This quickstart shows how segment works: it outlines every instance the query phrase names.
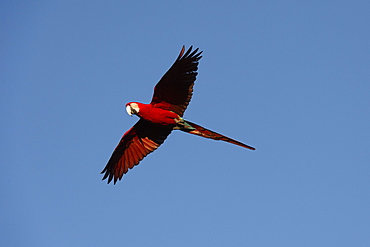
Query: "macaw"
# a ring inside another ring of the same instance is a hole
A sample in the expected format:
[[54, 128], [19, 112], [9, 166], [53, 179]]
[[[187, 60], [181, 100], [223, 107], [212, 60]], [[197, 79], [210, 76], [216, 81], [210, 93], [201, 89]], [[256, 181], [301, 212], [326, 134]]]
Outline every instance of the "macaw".
[[225, 141], [248, 149], [255, 150], [255, 148], [200, 126], [182, 118], [185, 111], [191, 99], [193, 92], [193, 86], [196, 79], [199, 60], [202, 58], [201, 53], [196, 48], [192, 53], [192, 46], [185, 52], [185, 47], [183, 46], [179, 55], [174, 63], [155, 86], [151, 103], [146, 104], [135, 102], [130, 102], [126, 104], [126, 110], [129, 115], [137, 115], [140, 119], [135, 125], [124, 134], [111, 156], [107, 164], [101, 173], [105, 173], [102, 180], [108, 178], [108, 184], [114, 179], [114, 184], [116, 184], [117, 180], [121, 180], [123, 175], [136, 165], [146, 156], [158, 148], [165, 140], [172, 130], [180, 130], [184, 132], [212, 139]]

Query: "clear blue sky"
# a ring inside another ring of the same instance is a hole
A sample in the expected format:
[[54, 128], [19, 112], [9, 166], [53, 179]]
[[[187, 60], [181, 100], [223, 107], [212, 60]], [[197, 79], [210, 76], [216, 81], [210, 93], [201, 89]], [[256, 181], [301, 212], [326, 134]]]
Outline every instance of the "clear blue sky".
[[[370, 2], [365, 1], [190, 1], [61, 1], [1, 1], [0, 7], [1, 150], [0, 241], [4, 246], [160, 246], [366, 246], [370, 245], [370, 17]], [[185, 116], [189, 120], [256, 147], [254, 152], [226, 143], [204, 139], [175, 131], [159, 149], [147, 157], [114, 186], [101, 181], [100, 174], [122, 134], [138, 120], [126, 114], [124, 107], [130, 101], [149, 102], [155, 85], [177, 57], [182, 45], [200, 47], [204, 52], [200, 65], [193, 98]]]

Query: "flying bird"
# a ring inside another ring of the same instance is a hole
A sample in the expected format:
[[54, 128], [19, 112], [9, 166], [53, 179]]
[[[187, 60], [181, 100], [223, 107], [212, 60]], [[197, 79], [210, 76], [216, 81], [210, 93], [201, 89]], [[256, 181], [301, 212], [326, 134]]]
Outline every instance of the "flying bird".
[[172, 130], [180, 130], [184, 132], [212, 139], [225, 141], [248, 149], [255, 150], [255, 148], [210, 130], [182, 118], [185, 111], [191, 99], [193, 92], [193, 86], [196, 79], [199, 61], [202, 57], [200, 52], [198, 52], [199, 47], [192, 52], [192, 45], [185, 53], [185, 47], [183, 46], [179, 55], [174, 63], [155, 86], [151, 103], [147, 104], [132, 102], [126, 104], [126, 110], [129, 115], [136, 115], [140, 118], [138, 122], [122, 136], [122, 137], [101, 174], [104, 174], [102, 181], [108, 178], [108, 184], [113, 180], [115, 185], [117, 180], [121, 180], [123, 175], [136, 165], [146, 156], [158, 148], [165, 140]]

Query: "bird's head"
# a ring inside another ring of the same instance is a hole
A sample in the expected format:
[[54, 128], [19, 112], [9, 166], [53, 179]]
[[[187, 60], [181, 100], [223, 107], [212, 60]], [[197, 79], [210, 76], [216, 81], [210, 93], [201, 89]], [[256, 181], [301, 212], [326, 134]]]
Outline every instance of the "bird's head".
[[131, 103], [127, 103], [126, 106], [126, 110], [129, 115], [132, 116], [133, 113], [135, 115], [138, 114], [140, 109], [139, 108], [138, 104], [134, 102], [129, 102]]

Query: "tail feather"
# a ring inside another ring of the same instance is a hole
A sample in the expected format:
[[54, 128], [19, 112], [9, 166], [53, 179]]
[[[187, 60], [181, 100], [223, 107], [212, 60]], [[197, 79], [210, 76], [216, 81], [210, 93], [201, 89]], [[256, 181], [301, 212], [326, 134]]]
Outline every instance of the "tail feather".
[[179, 129], [181, 130], [188, 133], [193, 134], [207, 138], [209, 138], [215, 140], [221, 140], [227, 142], [246, 148], [253, 150], [255, 150], [255, 148], [235, 140], [215, 132], [207, 129], [203, 127], [193, 123], [186, 120], [186, 123], [190, 125], [192, 128], [183, 128]]

